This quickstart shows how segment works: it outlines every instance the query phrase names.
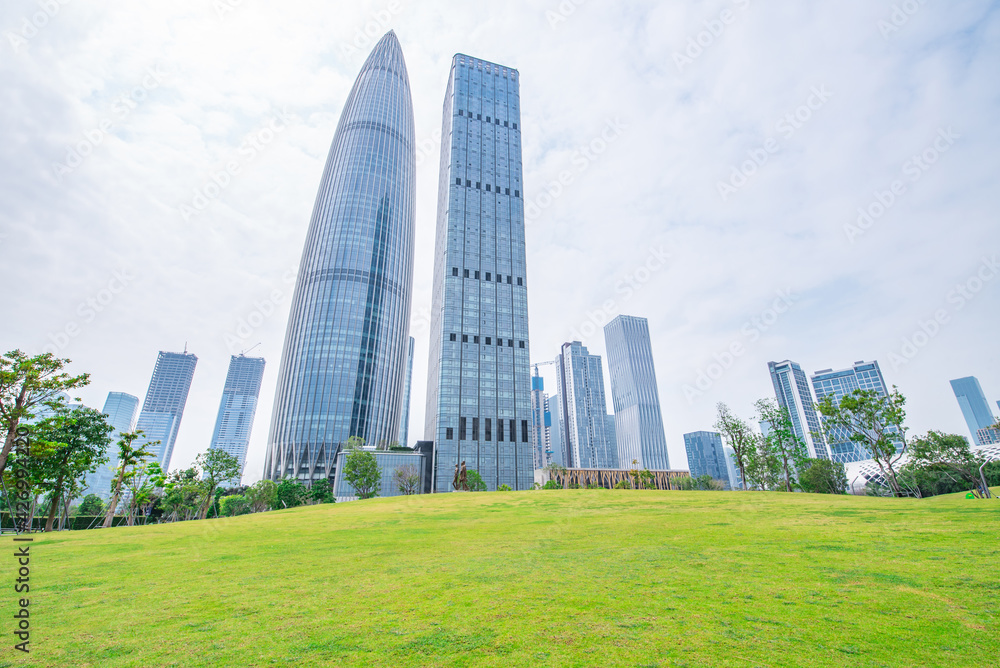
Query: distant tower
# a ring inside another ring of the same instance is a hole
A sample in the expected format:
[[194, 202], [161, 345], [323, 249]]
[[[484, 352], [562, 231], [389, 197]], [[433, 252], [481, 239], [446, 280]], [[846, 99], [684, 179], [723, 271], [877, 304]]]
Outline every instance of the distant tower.
[[454, 466], [464, 460], [468, 469], [475, 469], [491, 491], [505, 484], [517, 491], [532, 488], [534, 459], [530, 443], [531, 404], [526, 265], [518, 72], [512, 68], [459, 54], [453, 57], [443, 108], [441, 149], [424, 440], [435, 442], [434, 492], [451, 491]]
[[781, 362], [769, 362], [768, 366], [778, 404], [788, 410], [795, 435], [805, 443], [809, 457], [830, 459], [822, 434], [820, 421], [814, 407], [815, 403], [805, 374], [798, 363], [786, 360]]
[[284, 342], [263, 476], [274, 481], [291, 475], [307, 483], [331, 476], [337, 451], [350, 437], [360, 437], [370, 445], [387, 445], [399, 437], [405, 377], [412, 287], [415, 219], [415, 133], [409, 81], [403, 55], [395, 34], [390, 31], [380, 40], [366, 60], [347, 99], [331, 145], [307, 233]]
[[86, 488], [82, 495], [95, 494], [104, 499], [110, 498], [112, 480], [118, 464], [118, 450], [117, 441], [121, 439], [123, 433], [131, 432], [134, 427], [139, 400], [133, 395], [121, 392], [109, 392], [102, 411], [108, 417], [107, 422], [114, 427], [107, 453], [110, 460], [87, 477]]
[[619, 315], [604, 327], [615, 419], [618, 454], [622, 467], [628, 468], [635, 459], [639, 466], [652, 470], [668, 470], [670, 466], [655, 372], [647, 318]]
[[[877, 361], [870, 362], [858, 361], [850, 368], [839, 370], [825, 369], [812, 374], [811, 379], [817, 402], [832, 394], [835, 402], [857, 389], [874, 391], [882, 395], [888, 395], [888, 390]], [[850, 441], [849, 436], [843, 429], [835, 429], [826, 439], [831, 459], [838, 462], [847, 463], [865, 460], [871, 457], [867, 450]]]
[[140, 414], [135, 429], [144, 431], [144, 436], [137, 443], [160, 442], [148, 448], [154, 453], [154, 460], [159, 462], [164, 471], [168, 470], [174, 446], [188, 396], [198, 358], [193, 354], [160, 351]]
[[410, 335], [409, 340], [407, 359], [406, 374], [404, 388], [404, 402], [400, 427], [400, 435], [398, 440], [398, 444], [404, 447], [408, 447], [408, 430], [410, 414], [411, 393], [412, 389], [411, 385], [412, 381], [413, 360], [415, 344], [415, 338]]
[[551, 395], [547, 400], [547, 409], [550, 416], [551, 425], [548, 431], [548, 448], [547, 453], [549, 454], [550, 462], [566, 468], [568, 459], [565, 450], [565, 442], [562, 433], [562, 419], [561, 398], [559, 394]]
[[973, 445], [983, 445], [987, 444], [980, 435], [980, 430], [987, 429], [993, 426], [996, 422], [978, 379], [973, 376], [956, 379], [950, 381], [952, 388], [972, 436]]
[[531, 379], [532, 384], [531, 403], [531, 444], [534, 460], [534, 469], [542, 469], [552, 462], [551, 438], [552, 416], [549, 410], [549, 396], [544, 391], [544, 380], [539, 374], [536, 366], [535, 374]]
[[561, 431], [564, 441], [568, 468], [618, 468], [618, 451], [612, 451], [607, 432], [607, 411], [601, 357], [590, 353], [578, 340], [563, 345], [557, 360], [557, 378], [559, 382], [559, 393], [562, 403], [560, 412], [562, 419]]
[[721, 433], [706, 431], [698, 431], [683, 435], [688, 462], [689, 473], [692, 478], [708, 475], [715, 479], [722, 481], [727, 487], [731, 485], [729, 469]]
[[242, 354], [232, 356], [209, 449], [220, 449], [236, 457], [240, 465], [240, 475], [227, 483], [239, 486], [243, 473], [265, 365], [264, 358], [246, 357]]

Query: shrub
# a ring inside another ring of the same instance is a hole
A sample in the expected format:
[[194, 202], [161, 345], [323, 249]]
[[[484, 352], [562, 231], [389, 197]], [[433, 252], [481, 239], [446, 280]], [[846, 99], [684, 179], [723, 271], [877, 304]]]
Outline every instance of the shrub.
[[506, 491], [513, 491], [511, 487], [510, 486], [506, 484], [501, 484], [497, 491], [505, 492]]

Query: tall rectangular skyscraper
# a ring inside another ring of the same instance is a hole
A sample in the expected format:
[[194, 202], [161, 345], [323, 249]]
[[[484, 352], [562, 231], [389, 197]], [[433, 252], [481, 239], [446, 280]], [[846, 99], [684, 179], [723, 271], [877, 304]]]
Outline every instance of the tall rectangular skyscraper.
[[656, 379], [647, 319], [621, 314], [604, 327], [615, 419], [619, 461], [623, 467], [630, 467], [633, 460], [641, 467], [653, 470], [668, 470], [670, 466]]
[[145, 433], [139, 442], [148, 443], [160, 441], [149, 448], [154, 454], [154, 460], [159, 462], [164, 471], [168, 470], [171, 457], [197, 362], [197, 357], [186, 352], [176, 353], [160, 351], [136, 427]]
[[549, 446], [551, 462], [563, 467], [567, 466], [568, 457], [566, 456], [564, 440], [562, 436], [561, 399], [560, 395], [556, 394], [547, 398], [548, 411], [551, 417], [551, 425], [548, 431]]
[[607, 408], [601, 357], [590, 353], [578, 340], [563, 345], [556, 361], [562, 421], [561, 429], [567, 460], [565, 464], [568, 468], [618, 468], [618, 454], [607, 434]]
[[991, 428], [996, 422], [977, 377], [970, 376], [949, 381], [972, 436], [973, 445], [982, 445], [986, 444], [980, 436], [979, 430]]
[[263, 358], [247, 357], [241, 354], [232, 356], [209, 449], [220, 449], [236, 457], [240, 465], [240, 476], [228, 482], [238, 486], [243, 473], [249, 442], [260, 391], [265, 362]]
[[117, 441], [121, 439], [122, 434], [131, 431], [135, 422], [139, 399], [133, 395], [121, 392], [109, 392], [102, 411], [108, 418], [108, 423], [115, 428], [110, 436], [112, 440], [107, 452], [109, 461], [87, 477], [86, 483], [87, 487], [83, 495], [95, 494], [106, 500], [110, 497], [113, 475], [118, 463], [118, 450]]
[[533, 482], [533, 458], [529, 436], [531, 417], [527, 293], [518, 72], [511, 68], [459, 54], [453, 58], [444, 102], [435, 255], [427, 400], [424, 437], [435, 442], [434, 492], [450, 491], [455, 464], [465, 461], [468, 469], [477, 470], [491, 491], [504, 484], [514, 489], [529, 489]]
[[532, 385], [531, 402], [531, 445], [535, 469], [542, 469], [551, 462], [551, 455], [550, 434], [552, 422], [552, 417], [549, 409], [548, 394], [544, 392], [544, 380], [540, 375], [536, 375], [531, 378]]
[[403, 406], [398, 444], [408, 448], [408, 433], [410, 413], [411, 389], [413, 362], [415, 343], [414, 337], [410, 336], [409, 339], [405, 380], [403, 398]]
[[[820, 370], [810, 376], [817, 401], [821, 400], [831, 394], [836, 401], [857, 389], [871, 390], [884, 395], [889, 393], [877, 361], [870, 362], [858, 361], [849, 368], [835, 371], [831, 369]], [[842, 430], [834, 430], [826, 439], [831, 459], [838, 462], [847, 463], [869, 459], [872, 455], [849, 439], [849, 435]]]
[[822, 433], [819, 418], [815, 410], [813, 396], [805, 374], [799, 364], [786, 360], [781, 362], [769, 362], [768, 367], [778, 404], [788, 410], [794, 432], [805, 444], [809, 457], [830, 459]]
[[708, 475], [715, 479], [720, 480], [728, 487], [731, 482], [721, 433], [705, 431], [686, 433], [683, 437], [688, 461], [689, 473], [692, 478]]

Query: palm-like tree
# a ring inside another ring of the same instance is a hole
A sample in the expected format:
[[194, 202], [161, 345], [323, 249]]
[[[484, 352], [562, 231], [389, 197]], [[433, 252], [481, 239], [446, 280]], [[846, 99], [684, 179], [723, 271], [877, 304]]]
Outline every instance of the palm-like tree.
[[115, 482], [113, 495], [108, 505], [107, 512], [103, 526], [106, 528], [111, 527], [116, 509], [120, 498], [121, 491], [128, 469], [141, 463], [147, 458], [155, 454], [146, 448], [158, 444], [159, 441], [135, 444], [135, 441], [145, 434], [141, 429], [131, 432], [123, 433], [117, 444], [119, 449], [119, 459], [118, 474]]

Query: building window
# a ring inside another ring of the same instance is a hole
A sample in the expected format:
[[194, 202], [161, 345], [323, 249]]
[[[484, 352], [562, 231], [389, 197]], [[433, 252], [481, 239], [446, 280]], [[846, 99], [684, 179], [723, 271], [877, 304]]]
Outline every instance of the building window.
[[504, 123], [504, 127], [508, 127], [508, 121], [505, 120]]
[[485, 279], [486, 281], [490, 281], [492, 280], [490, 272], [486, 272]]
[[475, 279], [479, 279], [480, 277], [480, 271], [476, 270], [478, 271], [474, 271], [474, 277]]
[[457, 177], [456, 180], [456, 185], [460, 185], [461, 186], [462, 181], [460, 177]]
[[509, 419], [509, 433], [511, 442], [516, 442], [517, 438], [516, 423], [514, 419]]
[[452, 275], [454, 276], [458, 276], [458, 269], [457, 267], [453, 267], [452, 270]]
[[497, 338], [497, 346], [500, 347], [503, 345], [503, 339], [501, 338]]
[[481, 189], [481, 182], [476, 182], [476, 187], [477, 189]]
[[517, 280], [517, 285], [519, 286], [523, 286], [523, 279], [522, 277], [518, 277]]
[[487, 123], [491, 122], [491, 117], [489, 116], [486, 117], [486, 121]]
[[479, 341], [480, 337], [476, 335], [474, 335], [473, 338], [473, 343], [479, 344], [477, 343], [481, 342]]
[[508, 347], [514, 348], [513, 347], [513, 343], [514, 343], [513, 339], [507, 339]]
[[514, 195], [515, 197], [519, 197], [520, 195], [519, 190], [515, 189], [515, 193]]
[[459, 440], [465, 440], [466, 436], [466, 417], [459, 417]]
[[482, 116], [481, 114], [477, 114], [476, 116], [477, 120], [482, 120]]
[[491, 419], [486, 417], [484, 428], [485, 432], [484, 436], [486, 441], [492, 441]]
[[505, 188], [505, 195], [510, 195], [510, 190], [509, 188]]
[[446, 439], [448, 440], [452, 440], [453, 438], [453, 428], [449, 427], [450, 428], [446, 428]]
[[464, 115], [464, 111], [460, 109], [458, 112], [459, 117]]
[[491, 192], [491, 185], [489, 184], [487, 184], [486, 187], [487, 192]]
[[518, 127], [517, 123], [516, 122], [512, 124], [512, 128], [516, 130]]
[[451, 333], [450, 336], [450, 341], [454, 341], [453, 342], [457, 340], [456, 334], [455, 333]]
[[465, 278], [469, 278], [470, 276], [470, 271], [467, 269], [465, 269], [464, 272], [464, 276]]
[[524, 347], [525, 349], [525, 343], [522, 339], [520, 342], [519, 340], [519, 348], [523, 349]]
[[488, 345], [492, 345], [491, 337], [486, 337], [485, 340], [485, 344]]
[[500, 123], [499, 119], [495, 119], [495, 124], [497, 125], [501, 124]]
[[504, 423], [502, 419], [497, 419], [498, 439], [499, 443], [504, 441]]
[[471, 440], [478, 441], [479, 439], [479, 418], [475, 417], [472, 420], [472, 436]]
[[521, 432], [522, 436], [521, 441], [527, 443], [529, 439], [528, 436], [528, 424], [527, 420], [521, 420]]
[[507, 277], [507, 284], [512, 284], [512, 277], [513, 276], [509, 275]]
[[501, 282], [502, 282], [502, 274], [497, 274], [496, 279], [498, 283]]
[[471, 180], [466, 180], [466, 187], [471, 187]]

